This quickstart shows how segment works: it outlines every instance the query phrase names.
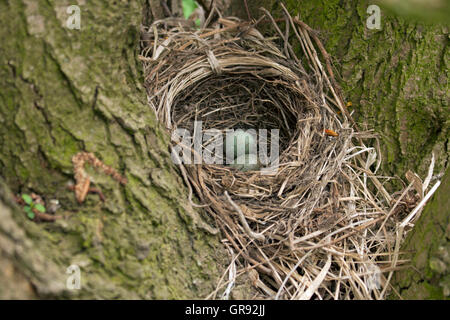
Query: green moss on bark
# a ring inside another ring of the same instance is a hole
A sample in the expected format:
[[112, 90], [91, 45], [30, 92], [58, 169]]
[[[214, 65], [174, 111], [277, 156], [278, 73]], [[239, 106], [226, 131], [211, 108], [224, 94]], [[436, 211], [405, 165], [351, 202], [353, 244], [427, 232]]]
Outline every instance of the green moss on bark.
[[[150, 298], [171, 299], [204, 297], [214, 289], [219, 275], [217, 261], [221, 261], [217, 238], [199, 230], [198, 226], [207, 228], [187, 200], [187, 191], [167, 152], [169, 140], [148, 106], [142, 84], [141, 65], [137, 58], [140, 22], [145, 1], [80, 1], [81, 30], [66, 29], [68, 1], [10, 1], [0, 2], [0, 18], [4, 25], [0, 32], [2, 43], [0, 51], [0, 176], [14, 192], [36, 192], [47, 200], [58, 199], [63, 207], [57, 212], [65, 218], [51, 224], [36, 224], [28, 220], [20, 210], [11, 215], [11, 223], [27, 232], [21, 236], [25, 244], [21, 247], [0, 241], [0, 249], [16, 266], [29, 269], [28, 280], [37, 289], [37, 296], [88, 298]], [[102, 204], [97, 195], [89, 195], [81, 206], [76, 202], [73, 193], [65, 187], [73, 177], [71, 157], [81, 150], [92, 152], [105, 163], [123, 172], [130, 182], [125, 187], [110, 178], [87, 168], [93, 182], [106, 196], [106, 202]], [[65, 289], [66, 269], [71, 263], [81, 266], [82, 290]], [[33, 247], [38, 248], [40, 257], [49, 261], [45, 269], [37, 262], [24, 263], [21, 256], [31, 255]], [[0, 231], [8, 232], [6, 219], [0, 222]], [[8, 292], [1, 292], [1, 297], [8, 297]], [[52, 277], [41, 277], [45, 272]]]

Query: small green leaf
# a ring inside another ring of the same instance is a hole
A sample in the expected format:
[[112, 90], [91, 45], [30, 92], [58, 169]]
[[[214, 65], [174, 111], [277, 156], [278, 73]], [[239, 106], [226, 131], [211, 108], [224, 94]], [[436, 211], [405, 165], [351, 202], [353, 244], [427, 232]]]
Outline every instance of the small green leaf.
[[46, 210], [44, 206], [40, 204], [35, 204], [34, 208], [35, 208], [39, 211], [43, 213], [45, 213]]
[[194, 11], [195, 10], [197, 6], [194, 0], [183, 0], [182, 2], [183, 14], [186, 20], [187, 19], [188, 19]]
[[34, 219], [35, 215], [35, 213], [33, 212], [31, 207], [29, 206], [25, 206], [24, 209], [27, 214], [27, 215], [30, 219]]
[[30, 196], [27, 194], [22, 194], [22, 198], [25, 202], [26, 204], [30, 205], [32, 203], [32, 199], [31, 196]]

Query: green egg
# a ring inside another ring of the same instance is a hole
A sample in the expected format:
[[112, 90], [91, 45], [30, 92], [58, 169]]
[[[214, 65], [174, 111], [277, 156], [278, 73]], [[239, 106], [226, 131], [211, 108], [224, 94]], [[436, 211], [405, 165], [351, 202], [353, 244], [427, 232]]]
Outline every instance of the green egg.
[[[229, 150], [233, 150], [233, 155], [232, 160], [246, 154], [249, 154], [251, 151], [256, 152], [256, 145], [255, 136], [250, 133], [241, 129], [237, 129], [231, 134], [226, 134], [226, 147], [227, 155], [228, 157]], [[253, 151], [251, 147], [251, 146], [254, 146]]]
[[235, 159], [235, 163], [230, 165], [230, 166], [234, 168], [246, 172], [244, 171], [249, 171], [258, 170], [259, 166], [258, 162], [257, 155], [253, 154], [243, 154]]

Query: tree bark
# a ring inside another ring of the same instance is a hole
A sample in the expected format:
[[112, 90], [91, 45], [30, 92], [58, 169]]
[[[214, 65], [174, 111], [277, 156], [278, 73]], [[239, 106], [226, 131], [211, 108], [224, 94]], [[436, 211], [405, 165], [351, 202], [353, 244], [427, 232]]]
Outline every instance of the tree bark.
[[[146, 1], [78, 1], [81, 12], [81, 30], [67, 28], [69, 1], [57, 1], [11, 0], [0, 2], [1, 37], [0, 61], [0, 177], [1, 182], [0, 196], [0, 298], [123, 298], [130, 299], [153, 298], [201, 298], [213, 291], [221, 274], [218, 263], [228, 256], [219, 245], [219, 239], [208, 232], [213, 230], [190, 205], [183, 182], [171, 160], [168, 152], [169, 138], [159, 125], [146, 102], [141, 66], [137, 58], [139, 51], [139, 30], [144, 11], [149, 12]], [[73, 180], [72, 157], [80, 151], [92, 152], [96, 157], [126, 176], [128, 182], [124, 187], [111, 178], [87, 168], [93, 184], [105, 194], [106, 200], [103, 204], [97, 195], [89, 194], [82, 205], [76, 202], [73, 192], [67, 189], [67, 182]], [[23, 210], [13, 203], [9, 188], [16, 194], [35, 192], [46, 201], [57, 199], [63, 207], [56, 213], [64, 218], [52, 223], [36, 223], [28, 219]], [[66, 269], [75, 263], [81, 269], [81, 290], [68, 290]]]

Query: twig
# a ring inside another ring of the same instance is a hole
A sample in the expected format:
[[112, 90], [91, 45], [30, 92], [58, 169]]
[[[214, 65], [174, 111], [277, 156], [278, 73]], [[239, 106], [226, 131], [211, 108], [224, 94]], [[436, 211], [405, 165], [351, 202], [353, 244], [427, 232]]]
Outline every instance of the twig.
[[74, 189], [77, 201], [82, 204], [88, 192], [98, 193], [101, 199], [104, 200], [103, 194], [97, 189], [90, 189], [90, 179], [86, 173], [84, 169], [84, 164], [87, 162], [91, 164], [94, 168], [102, 170], [105, 174], [110, 175], [114, 179], [120, 183], [125, 185], [127, 183], [127, 179], [121, 176], [116, 170], [111, 167], [106, 165], [91, 153], [85, 152], [80, 152], [72, 157], [72, 161], [74, 168], [74, 174], [76, 182]]
[[256, 233], [251, 230], [239, 206], [232, 200], [227, 191], [224, 192], [224, 193], [230, 203], [237, 212], [240, 218], [242, 224], [247, 234], [253, 239], [259, 240], [264, 242], [265, 240], [265, 236], [259, 233]]
[[404, 219], [400, 225], [400, 227], [404, 228], [419, 212], [420, 211], [435, 192], [442, 182], [438, 180], [432, 188], [419, 203], [413, 211]]

